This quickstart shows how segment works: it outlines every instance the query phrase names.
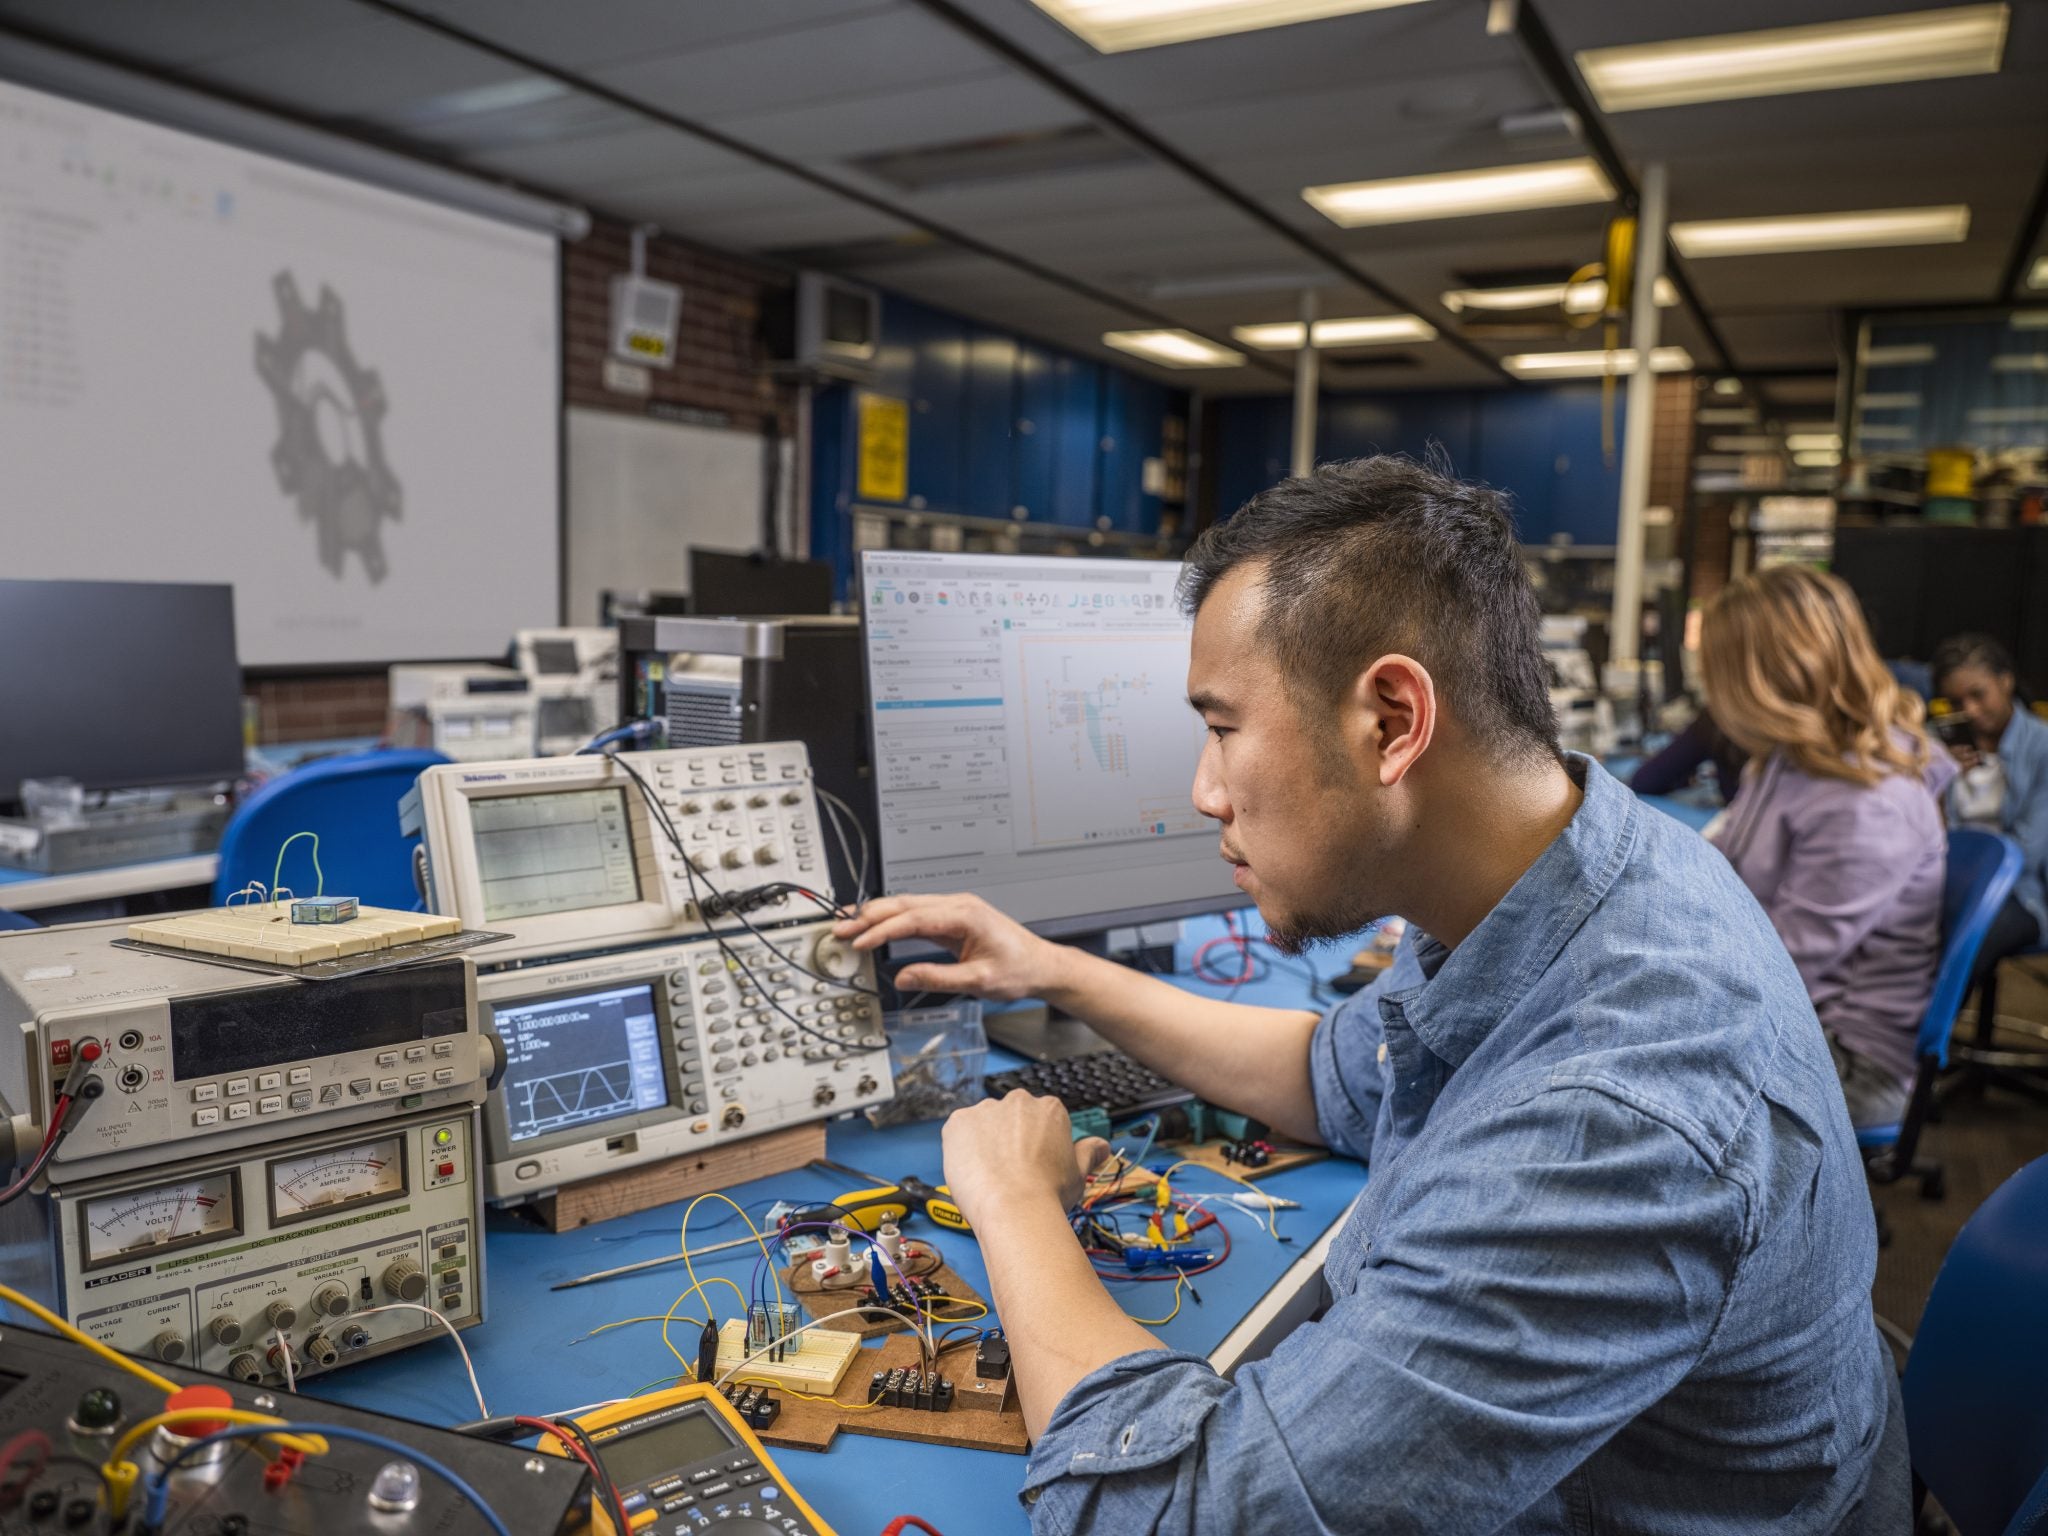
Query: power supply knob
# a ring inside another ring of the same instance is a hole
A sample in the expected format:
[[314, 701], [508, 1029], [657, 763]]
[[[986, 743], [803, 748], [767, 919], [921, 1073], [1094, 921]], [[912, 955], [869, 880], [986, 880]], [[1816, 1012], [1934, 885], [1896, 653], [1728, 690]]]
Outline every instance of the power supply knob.
[[812, 970], [818, 974], [840, 980], [851, 980], [859, 974], [861, 967], [861, 955], [847, 944], [827, 931], [819, 935], [812, 949]]
[[209, 1334], [215, 1342], [225, 1347], [232, 1347], [240, 1342], [243, 1332], [240, 1322], [232, 1316], [222, 1314], [213, 1318], [208, 1325]]
[[743, 850], [736, 848], [728, 848], [721, 857], [721, 862], [726, 869], [731, 870], [739, 869], [745, 862], [746, 856]]
[[427, 1291], [427, 1278], [414, 1260], [401, 1258], [388, 1267], [382, 1277], [382, 1284], [387, 1293], [401, 1301], [418, 1302]]
[[264, 1313], [269, 1324], [275, 1329], [288, 1330], [294, 1327], [299, 1319], [296, 1307], [287, 1301], [278, 1300], [271, 1302]]
[[328, 1282], [317, 1288], [312, 1298], [311, 1310], [318, 1317], [337, 1318], [346, 1314], [350, 1306], [350, 1295], [347, 1287], [337, 1282]]
[[187, 1348], [185, 1339], [174, 1330], [166, 1329], [158, 1334], [151, 1342], [150, 1350], [159, 1359], [168, 1363], [176, 1363], [184, 1358]]
[[260, 1382], [264, 1373], [262, 1362], [254, 1353], [244, 1352], [233, 1357], [229, 1363], [228, 1372], [234, 1379], [249, 1383]]

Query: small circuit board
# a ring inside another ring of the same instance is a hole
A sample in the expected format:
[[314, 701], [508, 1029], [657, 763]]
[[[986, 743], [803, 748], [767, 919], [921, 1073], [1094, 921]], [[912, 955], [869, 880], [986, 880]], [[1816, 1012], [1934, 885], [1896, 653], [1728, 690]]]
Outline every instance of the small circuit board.
[[344, 923], [296, 923], [286, 903], [254, 902], [132, 923], [127, 931], [129, 940], [161, 948], [293, 967], [380, 952], [461, 932], [457, 919], [360, 905], [353, 919]]
[[[800, 1391], [829, 1396], [836, 1391], [861, 1351], [862, 1337], [859, 1333], [815, 1329], [797, 1334], [782, 1345], [780, 1353], [755, 1359], [737, 1373], [736, 1381], [746, 1383], [768, 1382]], [[733, 1318], [721, 1327], [717, 1355], [717, 1371], [722, 1378], [763, 1345], [752, 1340], [747, 1321]]]
[[[911, 1406], [901, 1405], [901, 1387], [915, 1375], [921, 1384], [929, 1378], [917, 1339], [900, 1334], [858, 1351], [856, 1370], [839, 1396], [827, 1401], [786, 1395], [770, 1425], [755, 1432], [770, 1446], [823, 1451], [841, 1432], [1024, 1455], [1030, 1442], [1007, 1369], [999, 1379], [978, 1376], [975, 1356], [963, 1348], [944, 1353], [937, 1364], [937, 1375], [951, 1381], [949, 1406], [936, 1407], [937, 1388], [932, 1389], [933, 1406], [923, 1406], [915, 1393]], [[894, 1407], [882, 1399], [893, 1374], [899, 1401]], [[874, 1390], [877, 1376], [883, 1384], [884, 1394]]]

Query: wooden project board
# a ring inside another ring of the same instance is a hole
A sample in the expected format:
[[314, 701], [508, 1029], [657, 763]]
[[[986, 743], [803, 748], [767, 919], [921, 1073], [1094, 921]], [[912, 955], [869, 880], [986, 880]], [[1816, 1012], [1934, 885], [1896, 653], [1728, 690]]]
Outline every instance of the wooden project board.
[[874, 1370], [917, 1369], [922, 1363], [917, 1341], [900, 1335], [859, 1351], [835, 1402], [809, 1401], [772, 1388], [782, 1408], [773, 1426], [755, 1433], [770, 1447], [825, 1451], [840, 1431], [867, 1435], [1023, 1455], [1029, 1450], [1029, 1440], [1010, 1379], [982, 1384], [973, 1374], [973, 1351], [964, 1346], [941, 1357], [938, 1369], [955, 1383], [954, 1407], [945, 1412], [880, 1407], [862, 1408]]
[[133, 923], [127, 930], [130, 940], [201, 954], [295, 966], [382, 951], [460, 932], [461, 924], [455, 918], [363, 906], [354, 920], [336, 924], [296, 924], [291, 921], [288, 902], [255, 902]]
[[[1187, 1161], [1206, 1169], [1254, 1182], [1272, 1174], [1326, 1159], [1330, 1155], [1326, 1149], [1301, 1147], [1276, 1143], [1270, 1161], [1263, 1167], [1254, 1169], [1223, 1159], [1224, 1140], [1213, 1140], [1199, 1144], [1163, 1144], [1147, 1160], [1152, 1163]], [[1116, 1192], [1122, 1194], [1145, 1193], [1156, 1187], [1156, 1176], [1142, 1167], [1128, 1170], [1118, 1182]], [[1207, 1193], [1216, 1183], [1206, 1179], [1189, 1193]], [[1176, 1185], [1188, 1170], [1183, 1170], [1175, 1176]]]
[[[838, 1290], [814, 1291], [809, 1258], [780, 1270], [782, 1283], [800, 1302], [813, 1321], [855, 1305], [862, 1287], [858, 1285]], [[908, 1324], [899, 1317], [879, 1312], [859, 1319], [838, 1319], [830, 1326], [859, 1334], [864, 1338], [875, 1338], [908, 1328]], [[950, 1267], [942, 1264], [937, 1270], [917, 1278], [938, 1283], [942, 1294], [988, 1307], [986, 1300]], [[981, 1326], [992, 1326], [989, 1317], [974, 1320]], [[806, 1289], [798, 1290], [795, 1277], [801, 1275]], [[934, 1327], [947, 1326], [943, 1321], [935, 1320]]]
[[658, 1207], [748, 1181], [796, 1170], [826, 1155], [826, 1130], [823, 1122], [811, 1122], [565, 1186], [533, 1202], [533, 1209], [542, 1223], [558, 1234], [597, 1222]]

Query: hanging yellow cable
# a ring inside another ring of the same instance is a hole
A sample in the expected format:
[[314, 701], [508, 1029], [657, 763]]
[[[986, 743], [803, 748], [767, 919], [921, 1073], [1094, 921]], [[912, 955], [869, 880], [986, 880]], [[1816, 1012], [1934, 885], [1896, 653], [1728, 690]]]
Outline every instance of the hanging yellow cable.
[[[1621, 320], [1630, 310], [1634, 286], [1637, 224], [1634, 215], [1620, 215], [1611, 220], [1606, 228], [1604, 266], [1606, 286], [1603, 314], [1605, 325], [1603, 341], [1609, 359], [1618, 352]], [[1611, 363], [1602, 372], [1602, 445], [1604, 465], [1611, 469], [1616, 462], [1615, 399], [1615, 370]], [[1637, 366], [1648, 367], [1648, 357], [1638, 357]]]

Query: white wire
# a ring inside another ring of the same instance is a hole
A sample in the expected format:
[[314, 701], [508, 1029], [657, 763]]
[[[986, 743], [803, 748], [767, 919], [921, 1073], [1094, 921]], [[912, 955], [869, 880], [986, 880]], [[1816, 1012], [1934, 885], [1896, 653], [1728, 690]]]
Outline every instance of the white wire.
[[355, 1312], [352, 1317], [361, 1318], [395, 1310], [404, 1310], [422, 1313], [438, 1322], [455, 1344], [461, 1356], [481, 1418], [491, 1417], [470, 1355], [465, 1343], [452, 1323], [434, 1308], [417, 1303], [393, 1302]]
[[295, 1372], [290, 1341], [285, 1336], [280, 1329], [273, 1329], [273, 1340], [278, 1346], [282, 1363], [281, 1367], [287, 1390], [296, 1394]]
[[[814, 786], [824, 809], [849, 870], [855, 874], [856, 890], [856, 905], [865, 904], [871, 851], [865, 827], [848, 803], [822, 786]], [[840, 817], [842, 812], [858, 837], [862, 849], [857, 866], [851, 852]]]

